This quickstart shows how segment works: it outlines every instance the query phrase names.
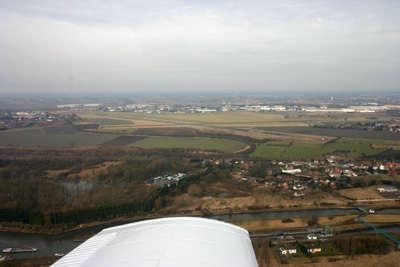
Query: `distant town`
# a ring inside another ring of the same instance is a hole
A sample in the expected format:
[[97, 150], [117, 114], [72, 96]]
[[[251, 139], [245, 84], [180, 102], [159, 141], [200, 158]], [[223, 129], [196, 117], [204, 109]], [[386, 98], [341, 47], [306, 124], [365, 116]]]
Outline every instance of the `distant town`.
[[[327, 125], [314, 125], [314, 127], [327, 128], [352, 129], [371, 131], [383, 131], [400, 132], [400, 120], [396, 119], [385, 121], [375, 121], [380, 113], [399, 114], [400, 110], [400, 100], [398, 96], [393, 97], [365, 97], [345, 98], [325, 97], [305, 98], [255, 97], [210, 97], [188, 98], [183, 97], [177, 100], [145, 98], [141, 99], [113, 100], [108, 99], [101, 103], [90, 102], [90, 98], [75, 98], [76, 103], [57, 104], [61, 102], [66, 102], [72, 99], [47, 99], [4, 99], [0, 101], [0, 130], [31, 126], [38, 123], [43, 126], [49, 125], [69, 116], [74, 116], [72, 112], [125, 112], [151, 114], [181, 114], [231, 112], [251, 112], [285, 114], [286, 117], [296, 116], [300, 118], [304, 114], [317, 114], [329, 117], [338, 114], [372, 114], [366, 118], [372, 121], [355, 123], [345, 121], [339, 124]], [[41, 109], [33, 109], [40, 104]], [[72, 113], [62, 113], [67, 111]], [[123, 102], [132, 102], [127, 104]]]
[[299, 112], [322, 113], [370, 113], [390, 111], [396, 111], [400, 110], [400, 105], [378, 105], [378, 103], [365, 103], [365, 105], [357, 106], [348, 106], [340, 108], [333, 108], [332, 105], [303, 106], [293, 105], [277, 105], [255, 104], [225, 104], [209, 106], [185, 105], [180, 104], [176, 105], [150, 104], [131, 104], [123, 106], [108, 106], [98, 103], [93, 104], [71, 104], [57, 105], [57, 109], [75, 110], [79, 111], [86, 110], [94, 110], [114, 112], [118, 111], [123, 112], [152, 113], [156, 114], [169, 113], [200, 113], [223, 112], [235, 111], [256, 112]]

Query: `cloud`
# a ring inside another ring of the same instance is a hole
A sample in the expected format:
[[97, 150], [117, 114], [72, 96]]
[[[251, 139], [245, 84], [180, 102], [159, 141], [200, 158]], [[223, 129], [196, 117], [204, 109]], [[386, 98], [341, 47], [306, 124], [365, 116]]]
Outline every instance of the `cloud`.
[[348, 89], [359, 90], [377, 88], [383, 85], [389, 89], [395, 89], [400, 80], [400, 21], [396, 15], [400, 9], [397, 1], [305, 1], [40, 1], [4, 1], [0, 8], [0, 34], [7, 37], [0, 42], [0, 90], [63, 90], [68, 87], [70, 77], [74, 77], [74, 87], [80, 90], [142, 90], [229, 90], [247, 87], [259, 90], [302, 90], [306, 88], [317, 90]]

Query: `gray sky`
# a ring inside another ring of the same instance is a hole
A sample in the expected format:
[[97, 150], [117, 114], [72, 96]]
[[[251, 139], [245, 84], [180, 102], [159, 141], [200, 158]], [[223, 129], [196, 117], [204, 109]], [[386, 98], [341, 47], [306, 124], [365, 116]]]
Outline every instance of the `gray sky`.
[[0, 0], [0, 96], [15, 92], [158, 92], [234, 92], [257, 91], [268, 93], [278, 91], [334, 91], [393, 90], [400, 89], [400, 1], [370, 0], [321, 0], [271, 1], [173, 0], [115, 1], [67, 0], [63, 1], [47, 0]]

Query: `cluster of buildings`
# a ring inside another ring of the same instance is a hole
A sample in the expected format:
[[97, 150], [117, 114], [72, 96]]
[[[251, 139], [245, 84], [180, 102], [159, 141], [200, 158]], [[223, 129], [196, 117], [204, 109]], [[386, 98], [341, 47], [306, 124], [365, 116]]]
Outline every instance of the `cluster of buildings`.
[[354, 125], [354, 129], [355, 128], [359, 130], [376, 131], [383, 131], [400, 132], [400, 120], [391, 120], [393, 121], [383, 122], [372, 122], [358, 123]]
[[[289, 257], [296, 257], [300, 256], [300, 250], [302, 254], [303, 253], [315, 254], [319, 253], [323, 251], [323, 249], [318, 241], [318, 238], [324, 242], [332, 237], [332, 233], [329, 234], [325, 231], [321, 231], [319, 234], [313, 233], [308, 234], [305, 239], [303, 236], [299, 236], [296, 238], [292, 236], [287, 236], [281, 235], [271, 242], [276, 245], [276, 251], [280, 255], [282, 259], [289, 259]], [[325, 247], [326, 250], [326, 244]]]
[[4, 130], [16, 128], [27, 127], [32, 125], [35, 123], [50, 123], [58, 120], [58, 117], [43, 111], [35, 111], [25, 112], [19, 111], [17, 112], [5, 112], [0, 115], [0, 130]]
[[77, 111], [81, 110], [94, 111], [103, 109], [105, 106], [102, 104], [98, 103], [95, 103], [91, 104], [69, 104], [57, 105], [57, 109], [60, 109], [65, 110], [63, 109], [70, 110], [77, 110]]
[[367, 113], [384, 112], [390, 110], [400, 110], [400, 105], [381, 105], [383, 106], [375, 105], [365, 105], [361, 106], [351, 106], [343, 108], [330, 108], [326, 106], [314, 107], [301, 107], [301, 111], [307, 112], [326, 113]]
[[178, 173], [176, 174], [167, 174], [163, 176], [160, 176], [146, 180], [145, 183], [148, 186], [152, 186], [161, 187], [170, 186], [174, 184], [178, 184], [180, 180], [182, 180], [185, 176], [186, 175], [182, 173]]
[[255, 112], [303, 112], [326, 113], [366, 113], [383, 112], [391, 110], [400, 110], [400, 105], [379, 105], [372, 103], [372, 104], [357, 106], [349, 106], [338, 108], [332, 108], [327, 105], [308, 106], [288, 104], [263, 104], [259, 103], [255, 104], [227, 103], [209, 104], [205, 105], [191, 104], [147, 104], [143, 103], [134, 104], [130, 104], [123, 106], [108, 106], [98, 103], [91, 104], [69, 104], [57, 105], [57, 109], [82, 110], [99, 110], [113, 112], [117, 111], [126, 112], [157, 114], [164, 113], [199, 113], [222, 112], [234, 111]]
[[386, 198], [396, 199], [400, 199], [400, 193], [397, 188], [393, 187], [379, 187], [381, 188], [377, 188], [377, 190], [380, 194], [381, 195]]
[[[241, 164], [241, 170], [236, 170], [232, 172], [233, 178], [239, 181], [246, 181], [252, 185], [270, 189], [271, 191], [294, 196], [299, 197], [306, 195], [310, 187], [337, 189], [349, 188], [353, 186], [352, 178], [360, 176], [387, 175], [397, 175], [400, 171], [400, 163], [386, 162], [387, 163], [377, 162], [375, 163], [371, 161], [339, 163], [334, 156], [327, 156], [326, 160], [298, 161], [271, 161], [267, 163], [272, 167], [267, 169], [266, 177], [251, 177], [249, 170], [255, 165], [255, 161], [233, 161], [232, 164]], [[395, 194], [391, 194], [391, 197], [400, 197]]]
[[[285, 245], [280, 247], [279, 246], [278, 251], [283, 255], [294, 255], [298, 253], [298, 252], [296, 247], [292, 245]], [[305, 245], [305, 247], [308, 253], [313, 254], [318, 253], [322, 251], [322, 249], [320, 246], [313, 244], [309, 244], [311, 245]]]
[[[367, 122], [347, 123], [343, 123], [339, 125], [333, 126], [335, 125], [316, 125], [313, 127], [322, 128], [328, 128], [347, 129], [351, 129], [367, 131], [383, 131], [396, 132], [400, 132], [400, 120], [392, 120], [390, 121], [373, 121]], [[369, 117], [372, 119], [376, 119], [376, 117]]]

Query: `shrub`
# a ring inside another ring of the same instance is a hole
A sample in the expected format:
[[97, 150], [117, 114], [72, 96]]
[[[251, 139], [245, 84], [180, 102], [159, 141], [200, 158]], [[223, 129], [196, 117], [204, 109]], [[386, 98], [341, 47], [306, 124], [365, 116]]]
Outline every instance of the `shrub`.
[[193, 184], [189, 186], [188, 190], [188, 194], [192, 196], [199, 197], [203, 195], [203, 190], [199, 185]]

